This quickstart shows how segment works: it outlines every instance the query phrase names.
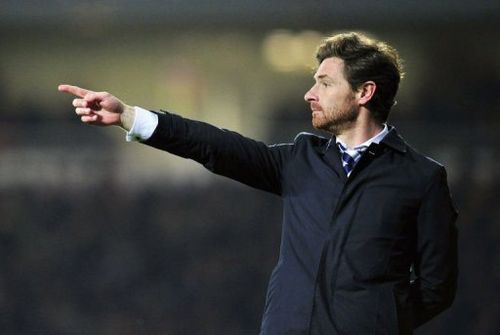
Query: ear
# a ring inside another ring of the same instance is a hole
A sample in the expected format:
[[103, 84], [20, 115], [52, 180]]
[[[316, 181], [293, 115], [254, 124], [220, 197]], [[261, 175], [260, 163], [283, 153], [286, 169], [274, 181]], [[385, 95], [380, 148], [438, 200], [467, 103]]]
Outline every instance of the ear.
[[364, 105], [368, 104], [371, 99], [372, 99], [375, 93], [376, 89], [376, 83], [372, 81], [367, 81], [361, 85], [357, 92], [358, 100], [358, 101], [360, 105]]

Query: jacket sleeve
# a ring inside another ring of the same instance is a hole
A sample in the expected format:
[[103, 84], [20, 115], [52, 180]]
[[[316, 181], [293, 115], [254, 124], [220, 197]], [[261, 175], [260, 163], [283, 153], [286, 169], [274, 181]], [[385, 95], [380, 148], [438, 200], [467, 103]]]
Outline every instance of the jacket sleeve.
[[454, 299], [456, 290], [458, 270], [457, 263], [457, 230], [455, 224], [457, 213], [452, 203], [447, 181], [445, 169], [441, 166], [439, 171], [434, 177], [426, 192], [420, 208], [417, 220], [417, 253], [414, 265], [414, 272], [416, 279], [412, 281], [410, 289], [414, 312], [413, 319], [415, 328], [428, 321], [450, 306]]
[[261, 142], [250, 139], [232, 131], [224, 130], [203, 122], [190, 120], [168, 112], [160, 112], [158, 116], [158, 125], [151, 137], [142, 143], [169, 152], [178, 156], [195, 160], [214, 173], [225, 176], [256, 188], [277, 194], [281, 194], [281, 171], [285, 160], [291, 150], [291, 144], [269, 146]]

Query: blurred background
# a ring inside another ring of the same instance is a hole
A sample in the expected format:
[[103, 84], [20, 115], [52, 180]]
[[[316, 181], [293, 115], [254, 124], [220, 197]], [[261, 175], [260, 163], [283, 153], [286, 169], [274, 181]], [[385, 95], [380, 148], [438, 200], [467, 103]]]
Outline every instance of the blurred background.
[[58, 83], [70, 83], [96, 90], [108, 90], [130, 104], [152, 109], [167, 109], [188, 117], [203, 120], [269, 143], [290, 141], [299, 131], [311, 131], [310, 114], [302, 97], [312, 84], [315, 47], [322, 38], [338, 31], [359, 30], [392, 43], [405, 59], [406, 74], [390, 120], [414, 147], [448, 166], [450, 187], [460, 214], [460, 278], [457, 297], [452, 308], [418, 330], [416, 334], [470, 334], [487, 335], [500, 334], [500, 225], [500, 137], [500, 1], [372, 1], [272, 0], [236, 1], [220, 0], [26, 1], [2, 0], [0, 10], [0, 334], [258, 334], [267, 281], [278, 255], [281, 213], [281, 199], [212, 175], [196, 164], [134, 143], [126, 143], [122, 130], [83, 126], [72, 112], [71, 97], [57, 92]]

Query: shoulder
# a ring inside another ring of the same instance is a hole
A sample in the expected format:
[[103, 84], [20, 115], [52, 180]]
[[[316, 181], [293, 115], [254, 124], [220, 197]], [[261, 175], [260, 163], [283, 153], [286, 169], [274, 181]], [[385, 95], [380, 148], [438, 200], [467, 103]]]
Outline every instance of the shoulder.
[[434, 175], [440, 171], [444, 170], [444, 165], [432, 158], [420, 152], [410, 145], [397, 131], [393, 126], [389, 126], [389, 132], [386, 137], [382, 141], [382, 143], [389, 147], [395, 152], [399, 154], [398, 156], [402, 159], [404, 166], [414, 169], [420, 174], [429, 175]]
[[314, 134], [306, 132], [302, 132], [297, 134], [293, 142], [295, 152], [299, 154], [299, 156], [306, 155], [314, 155], [322, 154], [326, 151], [328, 147], [330, 142], [329, 138], [324, 137]]
[[270, 150], [284, 150], [289, 152], [293, 156], [300, 156], [313, 154], [314, 155], [324, 153], [328, 146], [330, 139], [325, 137], [319, 136], [315, 134], [307, 132], [299, 132], [292, 141], [288, 142], [269, 145]]
[[440, 162], [433, 158], [421, 153], [417, 150], [410, 146], [411, 145], [406, 144], [406, 157], [410, 162], [413, 171], [419, 175], [425, 180], [427, 181], [427, 184], [437, 181], [437, 180], [442, 181], [447, 179], [447, 174], [445, 166]]
[[307, 146], [318, 147], [326, 146], [330, 140], [325, 137], [319, 136], [315, 134], [307, 132], [301, 132], [296, 135], [292, 141], [288, 142], [273, 144], [269, 145], [269, 147], [280, 147], [284, 146], [301, 147]]
[[299, 132], [295, 137], [293, 141], [293, 143], [298, 144], [306, 144], [316, 146], [322, 146], [327, 144], [330, 139], [322, 136], [307, 132]]
[[420, 166], [425, 169], [434, 170], [439, 170], [445, 167], [444, 166], [441, 162], [440, 162], [431, 157], [427, 156], [427, 155], [420, 152], [414, 148], [407, 144], [406, 143], [407, 155], [408, 159], [412, 160], [415, 164]]
[[395, 154], [392, 157], [392, 162], [398, 165], [401, 172], [411, 180], [418, 181], [418, 184], [423, 185], [427, 185], [437, 180], [446, 180], [446, 171], [442, 163], [420, 152], [414, 148], [398, 133], [394, 127], [390, 126], [390, 131], [381, 143], [385, 144], [387, 148]]

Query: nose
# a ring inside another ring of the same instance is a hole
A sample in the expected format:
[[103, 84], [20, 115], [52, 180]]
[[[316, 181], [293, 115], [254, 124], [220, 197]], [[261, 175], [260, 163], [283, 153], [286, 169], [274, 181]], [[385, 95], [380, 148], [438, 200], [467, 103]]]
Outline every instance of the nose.
[[317, 95], [315, 94], [314, 90], [314, 86], [313, 86], [306, 92], [304, 96], [304, 100], [308, 102], [318, 101]]

